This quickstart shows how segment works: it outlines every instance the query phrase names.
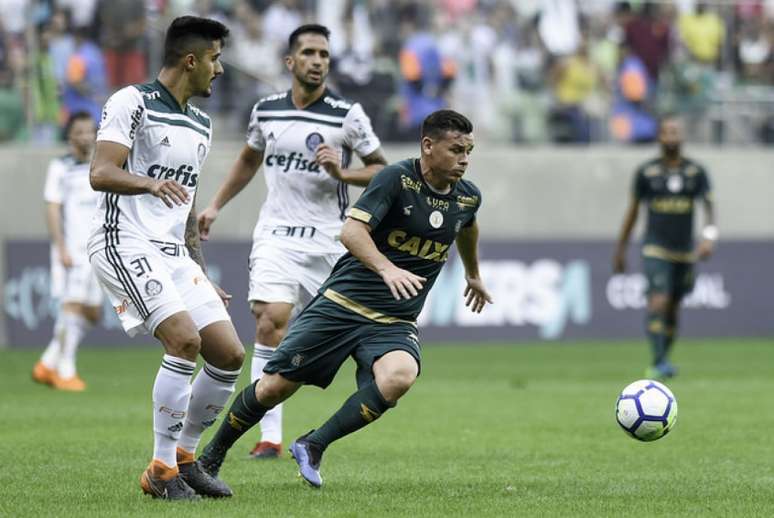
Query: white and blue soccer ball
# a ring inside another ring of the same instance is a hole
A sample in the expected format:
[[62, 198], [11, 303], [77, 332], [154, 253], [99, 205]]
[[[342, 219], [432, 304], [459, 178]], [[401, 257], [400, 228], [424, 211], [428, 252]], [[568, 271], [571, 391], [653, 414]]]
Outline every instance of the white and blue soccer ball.
[[623, 430], [632, 437], [641, 441], [654, 441], [664, 436], [674, 427], [677, 417], [677, 401], [670, 389], [660, 382], [652, 380], [638, 380], [625, 387], [619, 396], [616, 405], [616, 420]]

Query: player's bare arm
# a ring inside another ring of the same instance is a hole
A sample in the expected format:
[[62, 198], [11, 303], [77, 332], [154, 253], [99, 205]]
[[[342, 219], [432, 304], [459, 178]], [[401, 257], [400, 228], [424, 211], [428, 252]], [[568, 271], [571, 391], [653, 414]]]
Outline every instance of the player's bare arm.
[[379, 148], [368, 155], [361, 158], [364, 165], [362, 168], [354, 169], [341, 169], [340, 158], [338, 151], [334, 148], [326, 144], [322, 144], [317, 147], [315, 160], [334, 178], [349, 184], [363, 187], [367, 186], [373, 176], [379, 172], [387, 163], [381, 148]]
[[126, 163], [130, 150], [125, 145], [107, 141], [98, 141], [96, 144], [94, 157], [91, 163], [90, 174], [90, 184], [94, 190], [126, 195], [150, 194], [161, 199], [169, 208], [187, 203], [189, 199], [189, 194], [179, 183], [173, 180], [157, 180], [147, 177], [129, 174], [122, 166]]
[[[186, 222], [185, 235], [184, 233], [186, 247], [189, 253], [190, 258], [200, 266], [205, 275], [207, 274], [206, 264], [204, 258], [201, 246], [201, 242], [198, 229], [196, 208], [194, 200]], [[210, 281], [218, 295], [223, 301], [227, 307], [232, 296], [226, 292], [213, 282]]]
[[623, 224], [619, 236], [615, 253], [613, 260], [613, 271], [616, 273], [622, 273], [626, 271], [626, 249], [633, 229], [638, 218], [640, 201], [636, 197], [632, 197], [625, 214]]
[[225, 180], [218, 190], [208, 206], [198, 215], [198, 226], [200, 238], [205, 241], [209, 238], [210, 230], [221, 209], [233, 198], [246, 187], [255, 175], [263, 160], [263, 152], [256, 151], [245, 145], [236, 161], [231, 168]]
[[341, 242], [349, 251], [353, 255], [369, 269], [380, 275], [396, 300], [409, 299], [417, 295], [422, 288], [427, 279], [398, 267], [379, 251], [371, 236], [371, 229], [369, 225], [352, 218], [347, 218], [342, 228], [341, 237]]
[[65, 268], [69, 268], [73, 266], [73, 260], [69, 253], [65, 244], [64, 235], [62, 228], [62, 205], [58, 203], [46, 202], [46, 221], [50, 237], [59, 254], [60, 261]]
[[479, 272], [478, 247], [478, 241], [479, 231], [477, 223], [473, 222], [470, 226], [461, 229], [456, 239], [457, 248], [465, 269], [465, 277], [467, 284], [464, 294], [466, 301], [465, 305], [470, 308], [473, 313], [480, 313], [488, 302], [490, 305], [493, 301], [490, 295], [485, 288]]
[[706, 260], [713, 254], [716, 242], [718, 238], [718, 230], [716, 224], [714, 205], [711, 199], [705, 197], [703, 200], [705, 226], [703, 228], [701, 234], [701, 239], [696, 251], [697, 255], [700, 260]]

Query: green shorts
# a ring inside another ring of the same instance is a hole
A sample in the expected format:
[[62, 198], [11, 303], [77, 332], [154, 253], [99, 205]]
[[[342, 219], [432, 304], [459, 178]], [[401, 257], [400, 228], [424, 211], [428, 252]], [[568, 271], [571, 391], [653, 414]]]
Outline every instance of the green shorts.
[[375, 361], [390, 351], [401, 350], [408, 352], [421, 365], [420, 346], [417, 335], [417, 329], [412, 323], [402, 322], [388, 324], [375, 322], [351, 311], [324, 297], [318, 295], [303, 311], [294, 322], [263, 370], [267, 373], [278, 373], [289, 380], [325, 388], [331, 383], [340, 367], [349, 356], [357, 363], [357, 382], [359, 387], [373, 379], [372, 366]]
[[678, 300], [691, 293], [693, 289], [695, 279], [693, 263], [679, 262], [674, 262], [652, 257], [643, 257], [643, 265], [648, 284], [648, 295], [653, 294], [667, 294], [672, 298]]

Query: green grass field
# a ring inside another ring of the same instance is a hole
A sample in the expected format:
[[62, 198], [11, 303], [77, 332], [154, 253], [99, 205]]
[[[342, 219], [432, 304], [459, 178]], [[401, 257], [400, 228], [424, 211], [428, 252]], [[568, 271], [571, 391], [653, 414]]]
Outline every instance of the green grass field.
[[[614, 403], [619, 389], [642, 376], [647, 359], [647, 347], [638, 343], [600, 343], [471, 347], [425, 346], [423, 372], [414, 388], [397, 407], [373, 425], [333, 445], [326, 454], [322, 471], [326, 485], [319, 492], [302, 485], [287, 454], [280, 461], [253, 461], [246, 456], [255, 434], [244, 437], [234, 448], [221, 474], [237, 493], [231, 500], [169, 504], [142, 496], [137, 479], [149, 460], [152, 444], [150, 401], [151, 386], [161, 357], [159, 349], [82, 350], [78, 367], [90, 388], [83, 394], [60, 393], [32, 383], [28, 374], [39, 352], [0, 351], [0, 516], [414, 516], [774, 516], [774, 342], [761, 340], [682, 342], [674, 355], [682, 375], [669, 383], [679, 401], [679, 419], [672, 434], [655, 443], [640, 443], [624, 435], [614, 420]], [[348, 365], [328, 391], [304, 388], [286, 405], [286, 440], [320, 424], [354, 389], [353, 369]]]

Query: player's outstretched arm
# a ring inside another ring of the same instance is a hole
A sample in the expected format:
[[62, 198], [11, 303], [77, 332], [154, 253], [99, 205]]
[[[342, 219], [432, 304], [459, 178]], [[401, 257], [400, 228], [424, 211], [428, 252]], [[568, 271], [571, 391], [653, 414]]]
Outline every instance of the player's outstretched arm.
[[368, 185], [372, 177], [387, 165], [382, 149], [380, 148], [361, 158], [364, 167], [357, 169], [342, 169], [338, 151], [327, 144], [320, 144], [316, 151], [316, 161], [333, 177], [348, 184], [364, 187]]
[[202, 240], [208, 240], [211, 226], [219, 215], [219, 211], [249, 183], [257, 171], [263, 160], [263, 152], [256, 151], [245, 145], [236, 161], [231, 168], [225, 180], [216, 193], [209, 205], [198, 216], [199, 233]]
[[406, 270], [399, 268], [379, 251], [370, 234], [371, 230], [369, 224], [348, 217], [342, 228], [341, 241], [348, 251], [369, 269], [380, 275], [396, 300], [409, 299], [417, 295], [424, 285], [426, 278], [418, 276]]
[[129, 149], [124, 145], [108, 141], [98, 141], [95, 148], [95, 153], [90, 166], [90, 185], [96, 191], [100, 191], [126, 195], [150, 194], [159, 198], [170, 208], [187, 203], [189, 198], [187, 191], [178, 183], [173, 180], [155, 180], [149, 177], [134, 175], [123, 169], [128, 157]]
[[622, 273], [626, 271], [626, 251], [632, 230], [638, 218], [639, 208], [639, 199], [632, 197], [625, 214], [623, 224], [618, 239], [616, 249], [613, 260], [613, 271], [616, 273]]
[[59, 253], [60, 261], [65, 268], [70, 268], [73, 264], [72, 259], [66, 247], [62, 227], [62, 204], [50, 202], [46, 202], [46, 221], [50, 237], [53, 244]]
[[465, 269], [465, 276], [467, 284], [464, 294], [466, 301], [466, 306], [476, 313], [480, 313], [483, 309], [486, 303], [493, 303], [493, 300], [485, 288], [482, 279], [480, 278], [478, 252], [478, 240], [479, 232], [477, 223], [475, 221], [469, 226], [461, 229], [456, 239], [457, 247]]

